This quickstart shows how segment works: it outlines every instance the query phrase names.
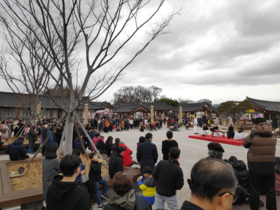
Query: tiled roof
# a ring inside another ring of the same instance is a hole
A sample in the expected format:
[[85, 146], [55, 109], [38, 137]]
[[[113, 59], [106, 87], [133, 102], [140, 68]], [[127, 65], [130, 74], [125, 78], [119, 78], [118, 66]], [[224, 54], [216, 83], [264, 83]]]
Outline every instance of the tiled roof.
[[145, 107], [148, 110], [150, 110], [151, 106], [154, 106], [154, 110], [157, 111], [173, 110], [175, 108], [173, 107], [168, 105], [164, 102], [156, 102], [152, 103], [140, 102], [134, 102], [136, 103], [128, 104], [124, 104], [119, 107], [115, 109], [114, 108], [114, 112], [118, 113], [123, 112], [131, 112], [137, 108], [141, 106]]
[[[0, 107], [22, 107], [21, 102], [18, 98], [15, 93], [9, 92], [0, 92]], [[61, 97], [56, 96], [54, 97], [55, 101], [55, 104], [49, 97], [45, 96], [39, 96], [42, 97], [41, 102], [41, 107], [44, 108], [46, 107], [50, 109], [58, 109], [58, 105], [59, 106], [63, 107], [63, 102], [61, 98]], [[89, 110], [101, 110], [105, 108], [105, 104], [112, 106], [110, 103], [106, 102], [88, 102]], [[26, 101], [28, 101], [28, 94], [21, 94], [20, 97], [22, 97], [24, 101], [25, 99], [26, 96]], [[68, 104], [70, 103], [70, 99], [69, 97], [65, 97], [66, 104]], [[79, 109], [84, 109], [84, 105], [82, 105], [77, 108]], [[82, 101], [87, 100], [84, 97]]]
[[[127, 113], [131, 112], [141, 106], [143, 105], [140, 104], [124, 104], [126, 105], [121, 105], [121, 106], [113, 110], [115, 111], [112, 112], [116, 113], [120, 113], [124, 112]], [[147, 109], [147, 107], [143, 106], [143, 107]]]
[[270, 111], [280, 112], [280, 102], [273, 101], [269, 101], [263, 100], [255, 99], [248, 97], [245, 98], [250, 101], [251, 101], [252, 104], [265, 110]]
[[189, 104], [182, 104], [175, 108], [173, 111], [178, 112], [179, 112], [179, 107], [182, 106], [183, 112], [194, 112], [198, 110], [202, 107], [204, 107], [204, 104], [202, 103], [191, 103]]

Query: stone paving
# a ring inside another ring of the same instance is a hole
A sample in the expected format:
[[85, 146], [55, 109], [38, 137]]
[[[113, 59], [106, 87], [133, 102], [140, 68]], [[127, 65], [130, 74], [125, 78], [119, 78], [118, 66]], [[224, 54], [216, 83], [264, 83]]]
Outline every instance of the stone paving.
[[[189, 187], [187, 183], [187, 179], [189, 178], [191, 169], [196, 162], [202, 158], [207, 157], [208, 152], [207, 147], [208, 141], [197, 140], [188, 138], [188, 136], [194, 134], [192, 129], [187, 130], [183, 129], [174, 133], [174, 138], [178, 143], [181, 150], [181, 155], [179, 161], [184, 173], [185, 184], [183, 188], [177, 194], [179, 207], [181, 207], [184, 201], [190, 199], [190, 192]], [[107, 134], [105, 133], [100, 133], [105, 137], [105, 141], [109, 135], [114, 137], [112, 138], [120, 138], [133, 152], [132, 157], [136, 162], [136, 149], [138, 140], [140, 136], [144, 136], [148, 131], [142, 132], [136, 129], [135, 130], [116, 132], [115, 131]], [[246, 159], [247, 151], [244, 147], [222, 144], [225, 150], [224, 157], [222, 158], [228, 158], [233, 155], [242, 160], [246, 163], [247, 161]], [[162, 140], [166, 139], [167, 128], [165, 127], [162, 129], [157, 131], [153, 131], [153, 143], [157, 145], [159, 156], [159, 161], [162, 160], [161, 145]], [[236, 210], [250, 209], [249, 205], [245, 204], [240, 206], [234, 206], [233, 209]], [[280, 143], [277, 143], [276, 154], [280, 157]], [[6, 159], [9, 157], [6, 155], [1, 155], [0, 160]], [[277, 199], [279, 209], [280, 207], [280, 197], [278, 194]], [[93, 204], [94, 209], [97, 209], [97, 205]], [[262, 200], [265, 201], [264, 197], [262, 195]], [[200, 128], [198, 128], [198, 132], [200, 132]], [[168, 209], [167, 205], [165, 209]], [[265, 209], [264, 207], [259, 209]]]

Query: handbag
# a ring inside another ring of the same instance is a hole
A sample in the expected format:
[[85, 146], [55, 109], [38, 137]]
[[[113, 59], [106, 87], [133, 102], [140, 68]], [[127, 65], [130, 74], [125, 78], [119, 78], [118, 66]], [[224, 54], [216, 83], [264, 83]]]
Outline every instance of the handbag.
[[85, 174], [81, 175], [82, 184], [83, 183], [84, 183], [88, 181], [89, 180], [86, 174]]

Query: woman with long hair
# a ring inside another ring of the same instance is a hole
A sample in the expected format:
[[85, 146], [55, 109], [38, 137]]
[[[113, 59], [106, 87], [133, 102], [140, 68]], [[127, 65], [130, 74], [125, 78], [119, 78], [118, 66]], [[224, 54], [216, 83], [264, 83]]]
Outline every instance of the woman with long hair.
[[107, 139], [105, 144], [103, 148], [106, 150], [107, 157], [108, 155], [110, 158], [111, 154], [111, 153], [113, 145], [113, 137], [111, 136], [110, 135]]
[[58, 174], [60, 170], [60, 162], [58, 158], [57, 159], [58, 149], [58, 145], [56, 144], [50, 144], [46, 149], [45, 156], [42, 160], [42, 173], [43, 193], [43, 199], [44, 197], [43, 205], [43, 209], [46, 209], [46, 205], [45, 201], [47, 192], [49, 188], [52, 183], [54, 176], [58, 175]]

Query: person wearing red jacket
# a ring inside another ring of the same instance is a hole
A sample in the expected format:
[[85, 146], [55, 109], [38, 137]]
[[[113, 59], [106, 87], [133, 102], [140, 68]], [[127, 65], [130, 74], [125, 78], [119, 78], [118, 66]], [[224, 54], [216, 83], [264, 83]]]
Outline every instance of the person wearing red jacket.
[[132, 150], [131, 150], [126, 146], [124, 142], [120, 142], [119, 146], [123, 147], [124, 149], [123, 156], [122, 154], [123, 158], [123, 166], [131, 166], [135, 164], [137, 164], [137, 165], [139, 164], [135, 161], [133, 161], [131, 156], [132, 154]]

